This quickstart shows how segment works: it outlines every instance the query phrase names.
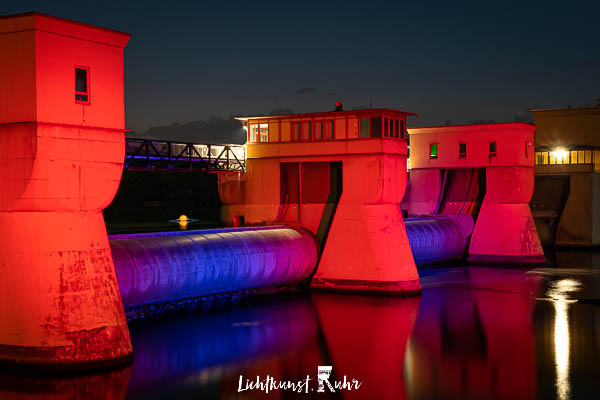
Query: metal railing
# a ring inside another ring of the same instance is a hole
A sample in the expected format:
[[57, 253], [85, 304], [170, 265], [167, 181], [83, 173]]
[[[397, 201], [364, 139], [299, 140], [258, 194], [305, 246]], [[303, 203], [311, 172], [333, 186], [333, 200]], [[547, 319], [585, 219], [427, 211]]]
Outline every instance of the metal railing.
[[245, 163], [246, 157], [244, 145], [221, 145], [199, 144], [148, 139], [142, 139], [126, 138], [125, 163], [125, 169], [156, 169], [202, 171], [245, 171]]

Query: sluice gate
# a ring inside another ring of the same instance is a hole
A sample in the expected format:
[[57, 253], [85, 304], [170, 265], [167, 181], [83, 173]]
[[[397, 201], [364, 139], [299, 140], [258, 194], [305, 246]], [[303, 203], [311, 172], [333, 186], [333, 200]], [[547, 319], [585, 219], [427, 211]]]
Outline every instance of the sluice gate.
[[122, 300], [125, 307], [133, 307], [181, 300], [198, 297], [278, 285], [294, 285], [313, 273], [317, 257], [317, 244], [309, 233], [284, 227], [251, 228], [169, 232], [143, 234], [117, 235], [109, 237]]

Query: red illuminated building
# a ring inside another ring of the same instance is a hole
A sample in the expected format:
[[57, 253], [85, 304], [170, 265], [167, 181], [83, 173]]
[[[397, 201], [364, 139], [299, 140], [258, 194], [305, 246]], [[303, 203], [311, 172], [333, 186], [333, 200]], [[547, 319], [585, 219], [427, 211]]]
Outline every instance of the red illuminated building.
[[305, 228], [314, 233], [322, 247], [322, 255], [311, 285], [319, 288], [382, 291], [397, 293], [419, 293], [421, 287], [400, 210], [398, 206], [403, 197], [406, 184], [406, 117], [414, 114], [392, 109], [365, 110], [239, 118], [246, 126], [248, 134], [246, 175], [220, 175], [220, 192], [224, 203], [223, 220], [229, 223], [242, 216], [246, 223], [257, 224], [284, 223]]
[[100, 364], [130, 357], [132, 349], [119, 293], [110, 249], [101, 210], [109, 205], [119, 185], [124, 155], [123, 49], [130, 39], [128, 34], [36, 13], [0, 17], [0, 145], [4, 149], [0, 161], [0, 264], [3, 268], [0, 289], [0, 362], [46, 364], [56, 366], [77, 363]]

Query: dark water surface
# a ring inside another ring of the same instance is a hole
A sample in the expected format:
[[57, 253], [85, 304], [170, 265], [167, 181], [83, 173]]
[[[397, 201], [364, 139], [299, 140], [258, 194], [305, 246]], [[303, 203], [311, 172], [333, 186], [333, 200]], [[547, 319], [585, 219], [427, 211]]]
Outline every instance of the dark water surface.
[[[447, 266], [420, 270], [423, 293], [421, 297], [405, 298], [301, 292], [251, 298], [236, 302], [198, 306], [132, 322], [130, 328], [135, 351], [131, 367], [92, 376], [35, 378], [0, 374], [0, 398], [51, 399], [73, 398], [184, 399], [218, 398], [237, 399], [284, 398], [403, 399], [562, 399], [597, 398], [600, 381], [600, 253], [578, 252], [557, 252], [547, 267], [533, 269], [471, 266]], [[241, 375], [243, 389], [248, 379], [273, 377], [276, 382], [305, 380], [308, 374], [308, 394], [278, 390], [268, 393], [258, 390], [238, 391]], [[317, 366], [333, 366], [329, 382], [357, 379], [361, 383], [359, 389], [317, 392]]]

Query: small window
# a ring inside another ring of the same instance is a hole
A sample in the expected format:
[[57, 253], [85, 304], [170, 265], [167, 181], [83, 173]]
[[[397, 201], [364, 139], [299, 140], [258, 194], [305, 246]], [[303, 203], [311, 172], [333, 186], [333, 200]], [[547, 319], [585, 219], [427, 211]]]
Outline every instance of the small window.
[[459, 155], [458, 153], [459, 158], [466, 158], [467, 155], [466, 150], [467, 148], [466, 143], [459, 143]]
[[433, 159], [437, 159], [438, 157], [438, 144], [436, 143], [431, 143], [430, 146], [430, 158]]
[[89, 68], [85, 67], [75, 67], [75, 101], [81, 103], [89, 103]]
[[573, 164], [577, 164], [577, 151], [571, 151], [570, 154], [570, 163]]
[[257, 124], [250, 124], [250, 130], [249, 128], [250, 134], [250, 142], [255, 143], [259, 141], [259, 125]]
[[302, 133], [301, 137], [303, 141], [308, 141], [312, 139], [311, 124], [310, 122], [303, 122], [301, 125]]
[[364, 138], [368, 138], [369, 136], [369, 118], [361, 118], [360, 121], [360, 137]]
[[371, 137], [378, 137], [378, 138], [382, 136], [382, 128], [381, 123], [382, 125], [382, 118], [380, 117], [372, 117], [371, 120]]
[[497, 146], [496, 142], [489, 142], [489, 156], [491, 157], [495, 157], [497, 154]]
[[300, 123], [298, 122], [292, 124], [292, 141], [299, 141], [300, 139]]
[[317, 121], [315, 127], [315, 139], [318, 140], [323, 140], [324, 127], [323, 126], [323, 121]]
[[403, 139], [405, 138], [405, 122], [406, 121], [402, 120], [400, 122], [400, 138]]
[[325, 139], [333, 139], [334, 137], [334, 120], [329, 120], [331, 121], [325, 121], [325, 127], [324, 131]]
[[268, 142], [268, 124], [260, 124], [259, 127], [259, 134], [258, 141], [261, 142]]
[[384, 137], [389, 137], [389, 127], [391, 120], [387, 118], [385, 118], [384, 123]]

